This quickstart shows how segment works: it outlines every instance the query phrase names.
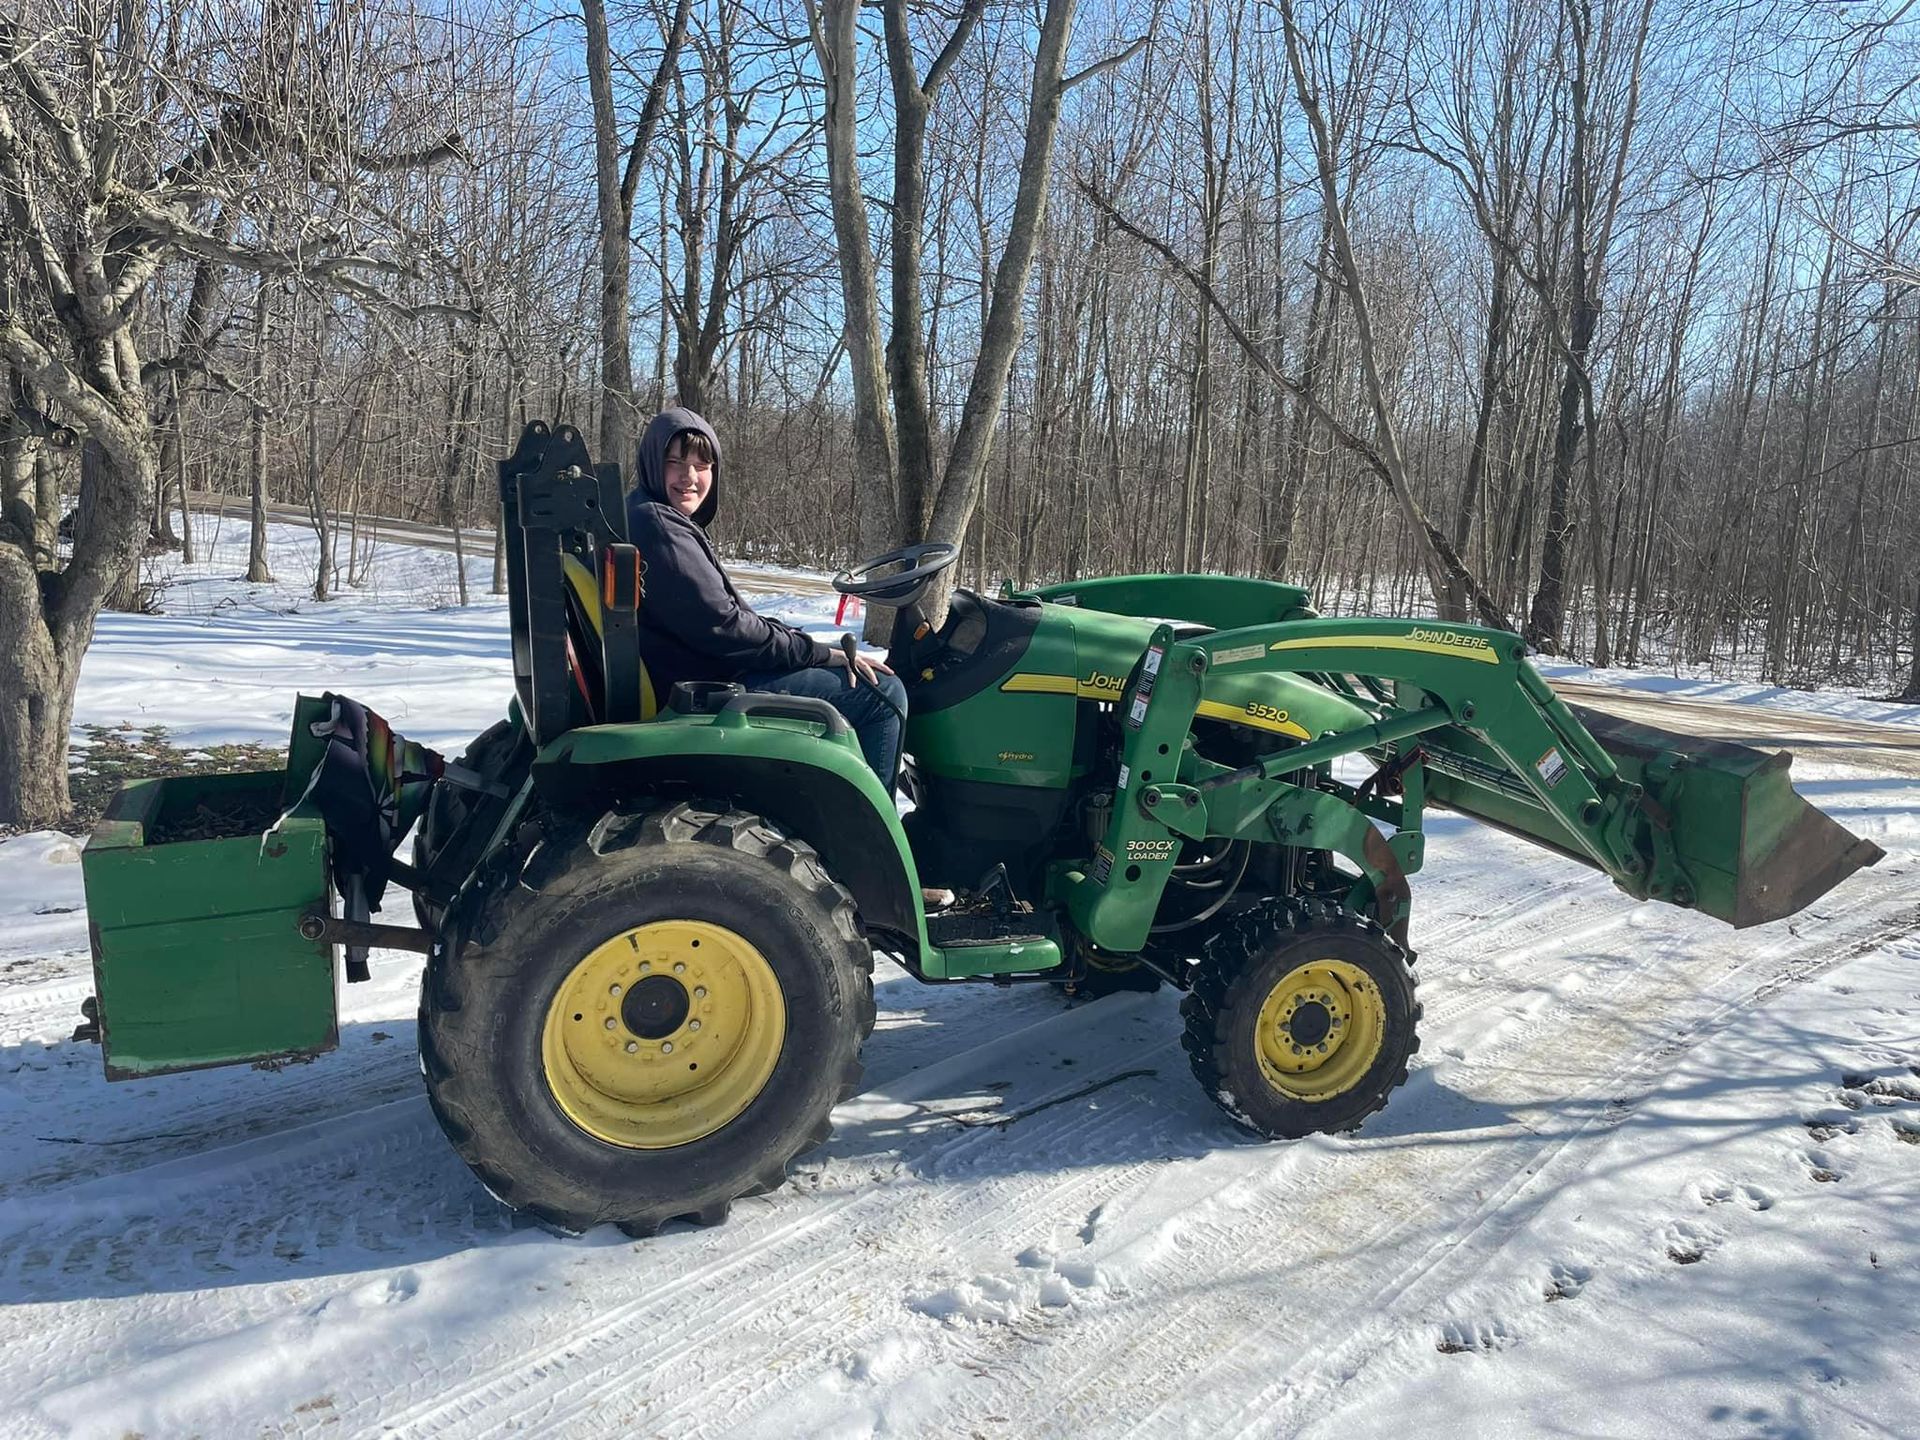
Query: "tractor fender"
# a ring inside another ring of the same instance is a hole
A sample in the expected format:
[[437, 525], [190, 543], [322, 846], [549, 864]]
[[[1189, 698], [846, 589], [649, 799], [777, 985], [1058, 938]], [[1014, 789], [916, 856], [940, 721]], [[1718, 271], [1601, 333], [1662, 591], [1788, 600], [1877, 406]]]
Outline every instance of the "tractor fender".
[[536, 758], [531, 772], [535, 791], [548, 806], [563, 811], [596, 814], [639, 797], [723, 796], [815, 848], [833, 877], [852, 892], [867, 928], [888, 931], [925, 952], [928, 942], [918, 874], [896, 806], [867, 765], [851, 735], [824, 735], [803, 721], [755, 715], [681, 715], [670, 712], [651, 722], [576, 728], [555, 740]]

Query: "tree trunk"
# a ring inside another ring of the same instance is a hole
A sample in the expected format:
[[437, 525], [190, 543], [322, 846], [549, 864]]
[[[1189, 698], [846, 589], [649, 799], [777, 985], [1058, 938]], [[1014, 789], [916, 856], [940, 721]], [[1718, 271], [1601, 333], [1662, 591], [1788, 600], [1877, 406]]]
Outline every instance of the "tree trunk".
[[[144, 401], [112, 428], [112, 449], [91, 436], [85, 443], [95, 455], [83, 470], [71, 560], [56, 581], [47, 584], [27, 550], [0, 540], [0, 696], [0, 823], [31, 829], [61, 824], [70, 808], [67, 772], [68, 738], [81, 659], [92, 637], [95, 619], [120, 577], [136, 569], [149, 515], [147, 503], [156, 469]], [[138, 365], [129, 343], [130, 364]]]
[[1920, 704], [1920, 582], [1914, 588], [1909, 637], [1911, 650], [1910, 669], [1906, 688], [1900, 699]]
[[1528, 644], [1547, 653], [1558, 654], [1562, 647], [1567, 576], [1575, 523], [1573, 512], [1572, 479], [1581, 436], [1578, 362], [1568, 357], [1559, 394], [1548, 494], [1548, 505], [1539, 581], [1530, 610], [1527, 631]]
[[[1045, 226], [1047, 194], [1060, 109], [1068, 83], [1063, 78], [1076, 7], [1075, 0], [1047, 0], [1040, 25], [1017, 187], [1005, 245], [995, 271], [989, 312], [951, 451], [935, 501], [928, 533], [932, 539], [958, 540], [980, 496], [993, 435], [997, 427], [1023, 324], [1022, 311], [1034, 256]], [[930, 615], [943, 615], [946, 586], [937, 586]]]
[[[981, 0], [969, 0], [924, 82], [919, 77], [906, 0], [886, 0], [883, 10], [885, 48], [894, 104], [893, 183], [891, 222], [891, 330], [885, 353], [895, 422], [898, 507], [902, 541], [913, 542], [925, 539], [935, 497], [934, 437], [927, 375], [926, 328], [922, 306], [922, 257], [927, 189], [925, 166], [926, 130], [932, 100], [982, 13]], [[957, 541], [966, 528], [963, 522], [949, 538]]]
[[440, 504], [442, 522], [452, 529], [453, 535], [458, 603], [464, 608], [469, 602], [462, 520], [458, 503], [461, 478], [465, 472], [474, 427], [477, 381], [476, 367], [471, 350], [460, 344], [458, 368], [449, 379], [446, 402]]
[[1466, 566], [1449, 539], [1432, 522], [1413, 493], [1373, 331], [1368, 292], [1352, 246], [1337, 170], [1340, 161], [1316, 91], [1309, 78], [1304, 45], [1291, 0], [1279, 0], [1289, 70], [1313, 145], [1319, 188], [1334, 254], [1345, 289], [1364, 389], [1374, 420], [1373, 456], [1413, 540], [1436, 605], [1445, 605], [1454, 584], [1473, 599], [1484, 622], [1503, 628], [1505, 619]]
[[263, 275], [257, 288], [256, 307], [253, 323], [249, 427], [250, 447], [250, 524], [249, 557], [245, 580], [255, 583], [271, 583], [273, 579], [267, 552], [267, 503], [266, 405], [265, 400], [269, 281]]
[[28, 829], [49, 828], [63, 821], [70, 807], [67, 762], [67, 744], [78, 659], [77, 649], [65, 656], [51, 633], [40, 600], [39, 571], [18, 548], [0, 544], [0, 632], [13, 640], [0, 648], [0, 822]]
[[39, 527], [36, 486], [36, 463], [39, 446], [26, 433], [10, 433], [0, 427], [0, 531], [11, 532], [11, 536], [36, 552]]
[[859, 170], [857, 20], [860, 0], [825, 0], [814, 20], [813, 37], [825, 87], [824, 126], [830, 202], [842, 283], [843, 335], [852, 381], [857, 543], [867, 555], [887, 548], [900, 528], [895, 496], [895, 443], [888, 417], [888, 387], [881, 342], [875, 266]]
[[190, 396], [182, 384], [168, 417], [161, 459], [161, 482], [163, 498], [170, 489], [179, 502], [181, 525], [179, 540], [183, 562], [190, 565], [196, 560], [192, 510], [188, 496], [185, 449], [185, 413]]
[[681, 0], [663, 38], [663, 51], [631, 143], [622, 147], [613, 90], [611, 49], [604, 0], [582, 0], [587, 42], [586, 58], [593, 119], [600, 272], [599, 363], [601, 384], [598, 452], [602, 459], [631, 465], [639, 429], [631, 369], [631, 225], [640, 167], [651, 142], [664, 102], [665, 87], [676, 66], [686, 31], [690, 0]]
[[586, 40], [586, 63], [592, 107], [601, 268], [600, 338], [601, 415], [598, 439], [599, 455], [625, 463], [634, 450], [638, 432], [631, 375], [630, 294], [630, 216], [620, 194], [620, 146], [612, 83], [610, 43], [604, 0], [583, 0]]

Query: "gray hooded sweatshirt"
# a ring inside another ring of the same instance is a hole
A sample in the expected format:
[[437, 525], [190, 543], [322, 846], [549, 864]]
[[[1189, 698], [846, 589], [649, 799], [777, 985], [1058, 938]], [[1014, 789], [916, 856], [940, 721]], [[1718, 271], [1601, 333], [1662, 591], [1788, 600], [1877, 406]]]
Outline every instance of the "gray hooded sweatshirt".
[[[722, 483], [721, 447], [714, 431], [698, 413], [675, 407], [656, 415], [640, 440], [637, 455], [637, 484], [628, 501], [628, 530], [646, 568], [638, 631], [641, 656], [662, 705], [673, 684], [681, 680], [735, 680], [750, 672], [785, 672], [826, 663], [833, 653], [829, 647], [777, 620], [759, 615], [744, 602], [724, 572], [705, 531], [717, 513]], [[686, 432], [701, 434], [712, 445], [715, 458], [713, 488], [690, 519], [667, 500], [664, 459], [674, 437]]]

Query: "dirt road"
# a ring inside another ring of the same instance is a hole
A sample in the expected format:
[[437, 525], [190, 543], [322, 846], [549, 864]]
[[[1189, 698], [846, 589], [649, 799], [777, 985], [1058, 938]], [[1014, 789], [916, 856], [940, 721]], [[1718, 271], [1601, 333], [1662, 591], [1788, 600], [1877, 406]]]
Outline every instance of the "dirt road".
[[1830, 760], [1889, 774], [1920, 778], [1920, 730], [1722, 701], [1630, 692], [1616, 687], [1569, 680], [1553, 680], [1553, 686], [1567, 701], [1628, 719], [1695, 736], [1728, 740], [1767, 750], [1786, 749], [1809, 760]]

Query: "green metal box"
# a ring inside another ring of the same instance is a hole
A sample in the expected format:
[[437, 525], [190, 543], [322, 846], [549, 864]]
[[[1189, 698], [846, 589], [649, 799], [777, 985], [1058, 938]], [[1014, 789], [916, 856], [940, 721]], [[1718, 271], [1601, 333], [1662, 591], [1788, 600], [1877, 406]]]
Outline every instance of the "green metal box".
[[123, 785], [89, 839], [82, 854], [101, 1042], [108, 1079], [126, 1079], [239, 1062], [311, 1056], [338, 1045], [333, 946], [299, 934], [300, 916], [328, 907], [327, 840], [322, 820], [297, 813], [266, 835], [288, 798], [288, 771], [146, 779]]

